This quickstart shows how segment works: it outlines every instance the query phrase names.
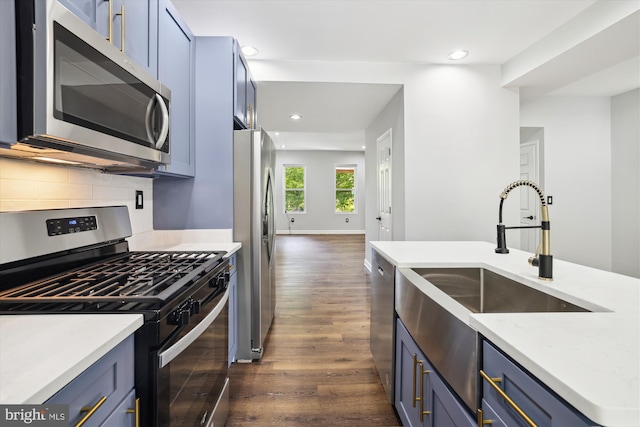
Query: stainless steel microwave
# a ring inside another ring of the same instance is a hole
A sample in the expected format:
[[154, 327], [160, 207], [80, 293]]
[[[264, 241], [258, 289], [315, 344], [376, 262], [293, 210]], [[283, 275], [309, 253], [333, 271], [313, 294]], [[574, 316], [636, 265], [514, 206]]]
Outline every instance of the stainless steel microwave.
[[56, 0], [15, 0], [15, 59], [16, 80], [15, 141], [4, 141], [0, 155], [45, 161], [49, 160], [109, 170], [150, 169], [170, 162], [169, 124], [170, 120], [170, 90], [164, 86]]

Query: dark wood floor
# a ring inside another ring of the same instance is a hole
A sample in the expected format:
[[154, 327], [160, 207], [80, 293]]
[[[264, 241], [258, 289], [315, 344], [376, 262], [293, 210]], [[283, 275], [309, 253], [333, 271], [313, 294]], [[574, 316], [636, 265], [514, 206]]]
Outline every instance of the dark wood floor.
[[270, 427], [309, 426], [400, 426], [381, 384], [369, 348], [370, 278], [364, 266], [364, 235], [279, 235], [277, 239], [277, 297], [275, 317], [261, 361], [250, 364], [233, 364], [230, 370], [230, 411], [227, 427], [250, 426]]

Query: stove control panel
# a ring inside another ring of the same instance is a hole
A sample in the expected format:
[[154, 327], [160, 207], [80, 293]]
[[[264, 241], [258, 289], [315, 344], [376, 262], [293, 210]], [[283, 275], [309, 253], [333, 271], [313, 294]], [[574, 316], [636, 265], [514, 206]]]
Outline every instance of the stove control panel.
[[98, 228], [96, 216], [86, 216], [82, 217], [49, 219], [46, 220], [48, 235], [53, 236], [76, 233], [86, 231], [96, 230]]

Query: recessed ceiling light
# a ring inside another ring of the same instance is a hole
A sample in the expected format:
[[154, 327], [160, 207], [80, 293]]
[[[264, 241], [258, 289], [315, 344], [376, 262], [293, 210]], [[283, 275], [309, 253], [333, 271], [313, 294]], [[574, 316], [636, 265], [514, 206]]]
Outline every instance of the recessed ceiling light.
[[243, 46], [241, 47], [242, 53], [246, 56], [254, 56], [258, 54], [258, 49], [254, 47], [250, 46]]
[[303, 117], [301, 115], [297, 114], [291, 114], [289, 117], [290, 119], [295, 120], [299, 120]]
[[279, 132], [275, 132], [275, 135], [278, 136], [281, 134]]
[[283, 144], [282, 146], [281, 144], [281, 148], [285, 148], [287, 147]]
[[363, 144], [362, 149], [366, 149], [366, 146], [364, 145]]
[[451, 60], [459, 60], [465, 58], [467, 55], [468, 57], [469, 52], [465, 50], [458, 50], [451, 52], [448, 56], [448, 58]]

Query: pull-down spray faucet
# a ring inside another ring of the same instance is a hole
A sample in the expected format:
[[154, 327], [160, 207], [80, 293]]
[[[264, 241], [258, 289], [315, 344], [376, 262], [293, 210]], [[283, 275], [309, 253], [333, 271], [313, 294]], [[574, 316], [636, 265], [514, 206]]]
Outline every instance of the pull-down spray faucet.
[[[507, 254], [509, 251], [506, 246], [506, 239], [505, 230], [510, 229], [535, 228], [541, 228], [541, 243], [537, 248], [535, 256], [529, 258], [529, 264], [539, 267], [539, 278], [546, 280], [552, 280], [552, 256], [550, 253], [550, 224], [548, 214], [548, 209], [543, 192], [536, 183], [526, 180], [518, 180], [508, 185], [500, 195], [499, 216], [499, 222], [497, 226], [497, 244], [496, 253]], [[541, 226], [520, 226], [506, 227], [502, 222], [502, 210], [504, 201], [507, 197], [510, 191], [519, 186], [527, 186], [532, 188], [538, 194], [541, 204]]]

